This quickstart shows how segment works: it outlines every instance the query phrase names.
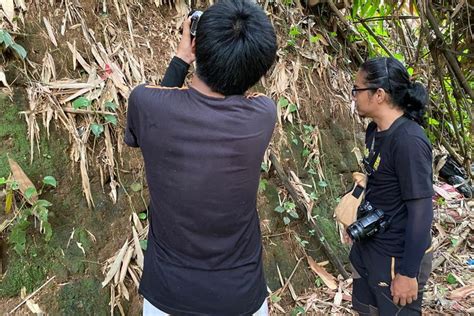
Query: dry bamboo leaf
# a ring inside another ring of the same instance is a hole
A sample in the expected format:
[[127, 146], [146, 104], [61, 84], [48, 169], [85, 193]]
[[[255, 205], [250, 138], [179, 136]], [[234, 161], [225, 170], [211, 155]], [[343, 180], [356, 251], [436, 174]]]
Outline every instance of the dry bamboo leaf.
[[122, 263], [121, 271], [120, 272], [119, 283], [123, 283], [124, 280], [127, 272], [128, 266], [129, 268], [130, 261], [132, 257], [134, 252], [134, 248], [131, 244], [128, 248], [126, 255], [125, 255], [123, 260]]
[[91, 191], [89, 177], [87, 171], [87, 149], [86, 144], [85, 144], [81, 141], [79, 145], [80, 151], [80, 168], [82, 184], [83, 191], [85, 195], [88, 206], [90, 208], [95, 205], [93, 200]]
[[[10, 158], [8, 158], [8, 160], [13, 177], [14, 180], [18, 183], [20, 192], [25, 196], [25, 193], [28, 188], [35, 188], [34, 184], [32, 182], [27, 176], [17, 162]], [[27, 201], [31, 204], [35, 203], [38, 199], [37, 195], [34, 195]]]
[[335, 277], [327, 272], [324, 268], [317, 264], [311, 256], [307, 256], [307, 259], [311, 269], [316, 273], [331, 290], [335, 290], [338, 288]]
[[139, 281], [137, 276], [136, 276], [134, 271], [129, 266], [128, 270], [128, 274], [129, 273], [134, 283], [137, 288], [139, 287]]
[[34, 303], [34, 301], [30, 299], [26, 301], [26, 304], [29, 310], [34, 314], [44, 315], [44, 313], [41, 309], [38, 304]]
[[45, 26], [47, 30], [48, 35], [51, 41], [56, 48], [58, 46], [54, 33], [54, 31], [51, 25], [47, 19], [45, 18], [47, 17], [43, 17], [43, 21]]
[[144, 261], [144, 255], [140, 245], [138, 235], [136, 231], [135, 227], [132, 226], [133, 239], [135, 248], [135, 252], [137, 259], [136, 259], [138, 266], [142, 269], [143, 269]]
[[76, 49], [75, 40], [73, 45], [68, 42], [67, 43], [68, 46], [70, 50], [73, 54], [73, 67], [75, 70], [76, 61], [79, 62], [79, 63], [88, 74], [91, 74], [92, 69], [91, 68], [91, 67], [85, 60], [82, 56]]
[[121, 283], [120, 281], [119, 286], [121, 289], [122, 294], [124, 298], [128, 301], [129, 299], [129, 294], [128, 290], [122, 281]]
[[439, 237], [443, 240], [447, 237], [447, 235], [445, 231], [442, 226], [438, 223], [436, 223], [434, 224], [439, 233]]
[[15, 6], [13, 0], [0, 0], [0, 3], [3, 10], [7, 19], [9, 20], [9, 22], [13, 24], [15, 15]]
[[451, 293], [449, 296], [450, 299], [455, 300], [460, 300], [464, 299], [473, 294], [474, 294], [474, 285], [467, 285], [453, 291]]
[[20, 10], [26, 11], [27, 9], [27, 7], [24, 0], [15, 0], [16, 6], [20, 8], [22, 9]]
[[128, 248], [128, 239], [127, 239], [124, 244], [115, 258], [114, 262], [110, 268], [107, 274], [105, 279], [102, 283], [102, 287], [105, 287], [114, 277], [119, 271], [123, 259], [125, 255]]
[[3, 67], [0, 66], [0, 82], [6, 87], [10, 90], [11, 90], [10, 86], [8, 84], [5, 73], [4, 72]]

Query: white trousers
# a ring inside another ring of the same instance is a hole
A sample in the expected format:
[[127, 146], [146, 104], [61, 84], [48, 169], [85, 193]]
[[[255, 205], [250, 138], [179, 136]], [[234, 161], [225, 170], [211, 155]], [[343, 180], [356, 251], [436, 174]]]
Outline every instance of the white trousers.
[[[144, 298], [143, 311], [143, 316], [165, 316], [170, 315], [162, 311], [154, 306], [148, 301]], [[268, 316], [268, 308], [267, 299], [265, 299], [265, 300], [258, 311], [253, 314], [253, 316]]]

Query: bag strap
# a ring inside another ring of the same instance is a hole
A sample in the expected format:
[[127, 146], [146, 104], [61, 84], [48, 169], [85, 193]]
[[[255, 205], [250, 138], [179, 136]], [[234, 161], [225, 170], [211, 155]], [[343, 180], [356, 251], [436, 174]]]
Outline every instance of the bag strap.
[[368, 164], [371, 170], [373, 170], [376, 161], [383, 147], [387, 142], [387, 140], [399, 127], [405, 123], [410, 120], [404, 116], [400, 117], [394, 121], [386, 133], [384, 138], [383, 138], [382, 142], [376, 151], [374, 151], [375, 144], [376, 130], [374, 133], [372, 137], [372, 139], [368, 156], [364, 158], [364, 160], [369, 163]]

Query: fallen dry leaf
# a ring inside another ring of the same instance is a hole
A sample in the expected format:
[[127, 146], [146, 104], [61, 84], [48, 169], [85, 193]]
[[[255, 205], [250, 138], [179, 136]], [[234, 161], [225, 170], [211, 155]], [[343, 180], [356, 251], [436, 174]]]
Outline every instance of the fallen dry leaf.
[[338, 288], [337, 284], [336, 279], [333, 275], [329, 274], [326, 270], [317, 263], [314, 260], [311, 256], [307, 256], [307, 259], [309, 264], [311, 268], [323, 281], [331, 290], [335, 290]]

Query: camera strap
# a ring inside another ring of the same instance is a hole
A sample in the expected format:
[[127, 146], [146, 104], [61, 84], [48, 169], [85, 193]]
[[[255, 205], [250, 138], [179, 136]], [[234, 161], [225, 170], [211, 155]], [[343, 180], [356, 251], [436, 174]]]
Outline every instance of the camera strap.
[[375, 141], [377, 132], [375, 130], [372, 137], [369, 152], [367, 156], [363, 160], [363, 164], [365, 169], [365, 173], [369, 176], [374, 174], [376, 170], [375, 167], [376, 162], [379, 157], [381, 151], [382, 151], [384, 144], [386, 144], [388, 139], [401, 125], [410, 120], [403, 115], [395, 120], [387, 131], [379, 146], [377, 150], [375, 150]]

